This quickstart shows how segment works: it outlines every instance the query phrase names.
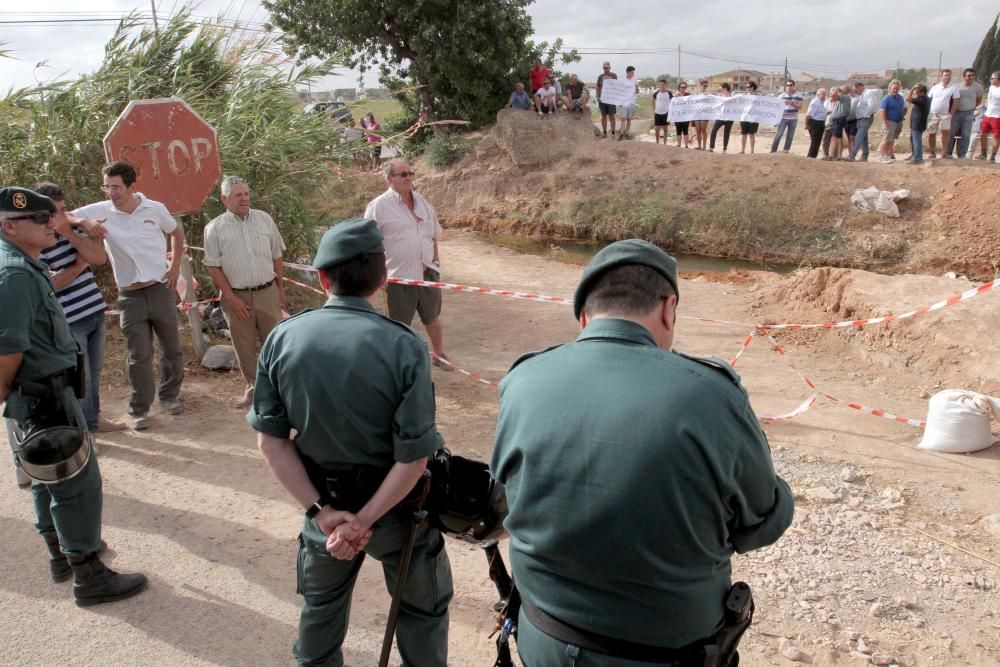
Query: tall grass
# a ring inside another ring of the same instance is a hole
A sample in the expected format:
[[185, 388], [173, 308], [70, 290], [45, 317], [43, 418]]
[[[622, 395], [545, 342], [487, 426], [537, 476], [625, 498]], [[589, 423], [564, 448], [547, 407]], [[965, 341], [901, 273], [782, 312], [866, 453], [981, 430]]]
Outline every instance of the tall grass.
[[[217, 129], [224, 172], [243, 175], [251, 184], [254, 206], [272, 214], [293, 256], [312, 253], [316, 228], [327, 222], [310, 200], [329, 176], [332, 164], [349, 159], [339, 145], [336, 129], [321, 116], [304, 116], [295, 93], [296, 87], [332, 72], [335, 63], [329, 60], [313, 65], [293, 66], [271, 36], [250, 35], [206, 21], [195, 21], [186, 8], [154, 33], [135, 16], [124, 18], [105, 47], [103, 63], [96, 72], [79, 78], [11, 91], [0, 100], [0, 145], [5, 146], [0, 163], [0, 185], [27, 185], [42, 179], [58, 182], [67, 191], [71, 206], [102, 199], [100, 170], [105, 161], [102, 139], [130, 100], [176, 96], [185, 100]], [[223, 210], [216, 191], [200, 213], [185, 219], [186, 236], [193, 246], [201, 243], [205, 223]]]

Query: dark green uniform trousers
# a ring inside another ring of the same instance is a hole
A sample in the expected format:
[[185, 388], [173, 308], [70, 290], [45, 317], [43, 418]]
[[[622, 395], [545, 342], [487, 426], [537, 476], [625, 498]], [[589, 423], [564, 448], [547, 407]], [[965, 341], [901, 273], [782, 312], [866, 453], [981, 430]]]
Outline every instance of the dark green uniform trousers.
[[532, 625], [522, 610], [518, 620], [518, 636], [516, 642], [517, 651], [524, 667], [655, 667], [696, 667], [696, 663], [675, 662], [657, 663], [643, 662], [613, 657], [584, 649], [549, 636]]
[[[391, 594], [397, 580], [407, 519], [396, 512], [390, 512], [375, 526], [372, 537], [363, 554], [350, 561], [336, 560], [325, 549], [326, 539], [313, 520], [306, 519], [300, 539], [297, 567], [297, 590], [304, 598], [304, 606], [300, 617], [299, 636], [293, 652], [301, 665], [329, 667], [340, 667], [344, 664], [341, 648], [348, 626], [352, 591], [366, 553], [381, 562], [387, 588]], [[453, 594], [451, 570], [442, 535], [437, 529], [424, 526], [418, 529], [397, 626], [397, 645], [406, 667], [447, 667], [448, 606]]]
[[46, 485], [35, 482], [31, 486], [36, 517], [36, 529], [44, 539], [53, 534], [58, 536], [62, 552], [70, 556], [80, 556], [99, 551], [101, 539], [102, 481], [96, 456], [92, 454], [88, 463], [75, 477], [59, 483]]

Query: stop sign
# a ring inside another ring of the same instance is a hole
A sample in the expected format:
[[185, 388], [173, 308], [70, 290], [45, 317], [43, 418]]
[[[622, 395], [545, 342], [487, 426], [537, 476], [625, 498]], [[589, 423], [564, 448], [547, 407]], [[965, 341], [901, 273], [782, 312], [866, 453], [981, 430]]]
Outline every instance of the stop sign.
[[185, 102], [178, 98], [131, 101], [104, 138], [105, 153], [109, 161], [122, 160], [132, 164], [137, 170], [136, 190], [151, 199], [162, 202], [172, 214], [190, 213], [198, 211], [221, 177], [221, 166], [215, 129]]

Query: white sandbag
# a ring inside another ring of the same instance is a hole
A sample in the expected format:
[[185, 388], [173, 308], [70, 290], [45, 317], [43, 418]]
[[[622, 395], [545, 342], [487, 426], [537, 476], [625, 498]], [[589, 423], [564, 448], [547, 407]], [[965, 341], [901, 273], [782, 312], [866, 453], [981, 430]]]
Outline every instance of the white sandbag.
[[954, 453], [974, 452], [990, 447], [995, 441], [990, 429], [990, 417], [992, 413], [1000, 418], [1000, 400], [974, 392], [956, 389], [948, 389], [937, 393], [930, 399], [924, 435], [918, 447], [922, 449]]
[[880, 191], [874, 185], [864, 190], [855, 190], [851, 198], [851, 203], [861, 211], [874, 211], [890, 217], [899, 218], [898, 208], [895, 201], [909, 197], [911, 191], [904, 189], [893, 191]]

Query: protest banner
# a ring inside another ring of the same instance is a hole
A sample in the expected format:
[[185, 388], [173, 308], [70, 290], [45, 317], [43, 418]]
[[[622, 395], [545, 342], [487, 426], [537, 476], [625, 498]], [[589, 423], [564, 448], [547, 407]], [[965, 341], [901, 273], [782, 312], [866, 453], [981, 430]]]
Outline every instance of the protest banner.
[[674, 122], [683, 122], [695, 120], [713, 120], [754, 122], [771, 125], [777, 125], [781, 119], [785, 104], [780, 98], [755, 95], [740, 95], [729, 97], [705, 94], [684, 96], [676, 96], [672, 99], [669, 110], [669, 121]]
[[599, 101], [605, 104], [628, 106], [635, 104], [636, 83], [636, 79], [612, 79], [606, 78], [603, 80], [601, 93]]

